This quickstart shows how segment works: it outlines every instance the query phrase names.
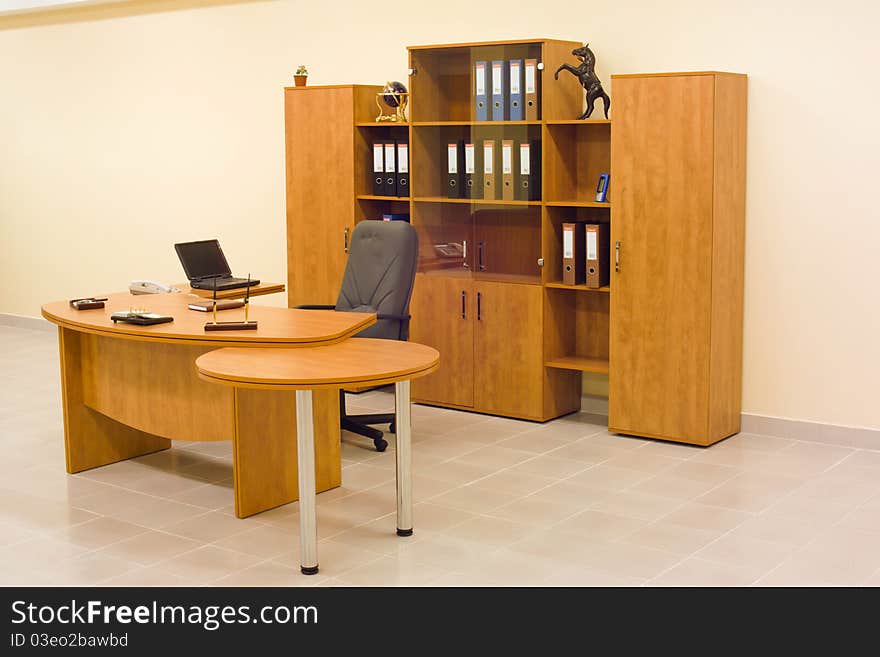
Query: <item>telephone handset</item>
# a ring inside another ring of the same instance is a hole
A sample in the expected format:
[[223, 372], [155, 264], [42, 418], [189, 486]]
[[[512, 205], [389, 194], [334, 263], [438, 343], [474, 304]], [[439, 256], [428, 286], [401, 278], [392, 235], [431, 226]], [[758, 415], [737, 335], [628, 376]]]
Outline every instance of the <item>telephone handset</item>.
[[130, 283], [129, 288], [130, 293], [134, 295], [155, 294], [163, 293], [180, 292], [180, 289], [157, 282], [148, 280], [135, 280]]

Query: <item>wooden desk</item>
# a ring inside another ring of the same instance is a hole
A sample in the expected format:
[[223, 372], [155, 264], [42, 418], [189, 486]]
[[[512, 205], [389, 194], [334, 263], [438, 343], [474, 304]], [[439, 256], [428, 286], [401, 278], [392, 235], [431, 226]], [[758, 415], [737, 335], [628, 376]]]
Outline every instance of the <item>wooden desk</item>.
[[[242, 518], [297, 499], [295, 433], [290, 430], [296, 420], [292, 393], [219, 389], [197, 378], [193, 363], [204, 352], [227, 346], [287, 348], [331, 344], [344, 340], [377, 321], [373, 314], [252, 306], [249, 319], [259, 321], [257, 331], [204, 332], [204, 325], [211, 315], [186, 309], [193, 297], [185, 294], [132, 295], [127, 292], [110, 294], [105, 309], [76, 311], [64, 300], [43, 305], [42, 316], [59, 326], [60, 350], [67, 472], [74, 473], [169, 448], [171, 440], [232, 441], [236, 515]], [[341, 485], [338, 396], [333, 390], [316, 395], [314, 410], [318, 426], [318, 490], [324, 490]], [[112, 323], [110, 313], [135, 307], [173, 316], [175, 322], [149, 326]], [[243, 312], [239, 309], [218, 313], [224, 319], [239, 319]]]
[[326, 347], [308, 347], [292, 350], [226, 348], [204, 354], [196, 360], [199, 377], [207, 381], [233, 387], [236, 393], [246, 390], [269, 390], [295, 394], [297, 450], [299, 469], [299, 499], [301, 571], [309, 576], [318, 572], [315, 496], [316, 457], [313, 427], [313, 391], [331, 391], [335, 396], [341, 387], [354, 384], [375, 386], [395, 383], [396, 464], [397, 490], [397, 534], [408, 537], [413, 531], [412, 511], [410, 380], [436, 371], [439, 363], [439, 353], [434, 349], [417, 343], [364, 338], [356, 338]]
[[[252, 297], [284, 292], [285, 288], [284, 284], [261, 282], [259, 285], [250, 287], [250, 296]], [[213, 298], [213, 291], [193, 288], [187, 283], [179, 283], [172, 286], [180, 290], [185, 294], [194, 294], [200, 297], [208, 299]], [[247, 295], [246, 288], [236, 288], [238, 289], [222, 290], [217, 292], [217, 299], [238, 299], [243, 298]]]

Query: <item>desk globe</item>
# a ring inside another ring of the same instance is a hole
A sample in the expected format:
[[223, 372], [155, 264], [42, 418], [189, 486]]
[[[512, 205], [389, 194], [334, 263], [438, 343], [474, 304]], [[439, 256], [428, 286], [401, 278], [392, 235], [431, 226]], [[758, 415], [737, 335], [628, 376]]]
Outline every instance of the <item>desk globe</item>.
[[[381, 92], [377, 93], [377, 104], [379, 108], [379, 114], [376, 118], [377, 122], [381, 121], [406, 122], [406, 110], [408, 103], [408, 91], [405, 85], [397, 81], [388, 81]], [[389, 108], [394, 110], [393, 114], [386, 115], [379, 99]]]

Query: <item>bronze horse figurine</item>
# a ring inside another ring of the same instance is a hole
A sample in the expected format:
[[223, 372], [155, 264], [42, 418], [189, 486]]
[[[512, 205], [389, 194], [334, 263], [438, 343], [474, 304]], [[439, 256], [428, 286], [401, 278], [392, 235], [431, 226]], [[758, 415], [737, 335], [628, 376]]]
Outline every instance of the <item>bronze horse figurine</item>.
[[607, 120], [610, 107], [610, 97], [603, 89], [599, 79], [594, 72], [595, 62], [595, 56], [589, 48], [589, 42], [582, 47], [573, 50], [571, 54], [582, 60], [578, 68], [564, 62], [555, 72], [554, 79], [558, 80], [559, 72], [565, 70], [577, 77], [586, 91], [587, 105], [586, 111], [577, 119], [581, 120], [589, 118], [593, 111], [595, 101], [598, 97], [603, 99], [605, 117]]

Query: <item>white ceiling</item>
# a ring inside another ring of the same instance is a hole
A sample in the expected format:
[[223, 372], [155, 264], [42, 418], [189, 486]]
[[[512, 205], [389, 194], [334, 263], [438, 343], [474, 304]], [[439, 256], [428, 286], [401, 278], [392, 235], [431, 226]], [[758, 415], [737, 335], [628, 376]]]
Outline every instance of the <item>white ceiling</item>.
[[111, 1], [112, 0], [0, 0], [0, 14], [5, 13], [20, 12], [24, 11], [67, 6], [94, 4]]

